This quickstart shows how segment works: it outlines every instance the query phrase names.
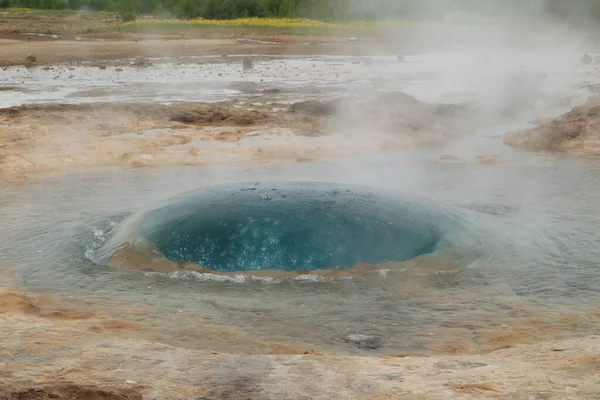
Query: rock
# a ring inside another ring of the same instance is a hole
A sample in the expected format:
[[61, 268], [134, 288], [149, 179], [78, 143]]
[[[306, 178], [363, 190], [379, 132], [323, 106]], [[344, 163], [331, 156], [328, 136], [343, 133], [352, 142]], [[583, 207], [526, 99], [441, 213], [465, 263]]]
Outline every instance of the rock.
[[234, 114], [227, 118], [227, 121], [231, 121], [236, 125], [251, 125], [259, 121], [266, 120], [267, 118], [266, 114], [261, 113], [256, 111], [251, 111], [247, 112], [239, 112]]
[[423, 102], [414, 97], [402, 92], [376, 93], [372, 96], [358, 96], [319, 101], [311, 100], [294, 103], [291, 108], [291, 112], [318, 117], [335, 117], [332, 121], [338, 131], [375, 131], [391, 135], [392, 140], [398, 136], [398, 144], [410, 141], [418, 144], [435, 143], [445, 140], [453, 135], [463, 134], [479, 122], [475, 106], [460, 104], [431, 104]]
[[35, 63], [37, 60], [37, 56], [35, 54], [31, 53], [29, 53], [26, 58], [26, 61], [31, 63]]
[[263, 90], [263, 93], [268, 94], [277, 94], [282, 92], [283, 91], [279, 88], [268, 88]]
[[589, 99], [583, 106], [579, 106], [553, 120], [543, 123], [532, 129], [506, 133], [503, 139], [504, 143], [510, 146], [531, 150], [539, 150], [582, 153], [589, 155], [600, 155], [598, 144], [600, 140], [600, 97], [596, 96]]
[[171, 116], [170, 120], [188, 124], [195, 123], [201, 123], [220, 122], [225, 118], [218, 112], [205, 112], [201, 110], [197, 111], [191, 110], [184, 110], [182, 111], [177, 111]]
[[250, 57], [244, 57], [242, 63], [243, 61], [243, 68], [244, 70], [248, 70], [253, 68], [253, 63]]
[[398, 55], [397, 57], [397, 61], [400, 62], [405, 61], [405, 57], [401, 55]]
[[307, 100], [307, 101], [298, 102], [293, 104], [291, 110], [295, 113], [302, 112], [318, 116], [332, 116], [338, 112], [338, 105], [336, 101]]
[[584, 65], [589, 65], [593, 63], [593, 59], [589, 54], [585, 54], [582, 58], [581, 60], [581, 64]]
[[383, 345], [382, 339], [378, 337], [359, 334], [351, 334], [346, 337], [345, 341], [354, 345], [359, 348], [363, 349], [374, 350], [381, 348]]
[[261, 121], [267, 120], [268, 116], [264, 113], [258, 111], [248, 110], [242, 110], [214, 105], [216, 106], [206, 106], [180, 110], [176, 110], [171, 116], [170, 120], [190, 124], [223, 123], [227, 125], [251, 125]]

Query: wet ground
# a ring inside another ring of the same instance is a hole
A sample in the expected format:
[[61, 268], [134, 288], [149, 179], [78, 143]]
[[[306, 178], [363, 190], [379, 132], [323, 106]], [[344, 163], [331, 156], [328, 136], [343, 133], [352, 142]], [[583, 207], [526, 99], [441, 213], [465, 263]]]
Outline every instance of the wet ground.
[[[246, 354], [322, 352], [340, 355], [375, 355], [395, 353], [446, 354], [486, 352], [518, 344], [597, 333], [600, 274], [597, 245], [600, 208], [596, 183], [600, 167], [596, 160], [517, 150], [501, 144], [504, 132], [530, 125], [537, 119], [554, 116], [585, 100], [589, 92], [581, 84], [593, 81], [594, 67], [578, 67], [570, 55], [545, 54], [482, 55], [441, 53], [407, 57], [400, 62], [396, 56], [376, 57], [372, 66], [352, 57], [258, 57], [253, 70], [244, 72], [240, 61], [212, 63], [208, 60], [150, 60], [155, 64], [141, 68], [129, 65], [130, 59], [102, 68], [97, 66], [9, 67], [1, 79], [0, 105], [194, 101], [211, 102], [234, 99], [243, 107], [256, 106], [285, 110], [296, 101], [386, 91], [403, 91], [430, 103], [478, 103], [489, 118], [472, 133], [461, 134], [436, 145], [374, 148], [361, 145], [379, 133], [364, 131], [359, 140], [341, 137], [333, 128], [317, 137], [299, 136], [292, 126], [275, 132], [277, 146], [322, 150], [317, 157], [302, 161], [266, 156], [260, 166], [240, 159], [186, 166], [183, 162], [157, 168], [134, 168], [122, 165], [85, 170], [85, 163], [77, 161], [50, 176], [32, 175], [29, 180], [5, 187], [0, 194], [0, 264], [10, 268], [13, 286], [20, 291], [55, 293], [64, 308], [94, 314], [77, 322], [91, 332], [152, 340], [177, 347]], [[397, 190], [468, 210], [474, 229], [448, 253], [440, 254], [422, 263], [409, 263], [330, 279], [309, 273], [294, 277], [203, 274], [187, 270], [164, 273], [123, 270], [95, 263], [95, 252], [109, 238], [111, 230], [129, 214], [150, 207], [175, 194], [216, 184], [286, 180], [346, 183]], [[196, 144], [209, 154], [217, 147], [223, 156], [235, 148], [269, 148], [259, 125], [252, 135], [231, 143], [204, 139]], [[521, 91], [522, 85], [510, 86], [515, 71], [527, 80], [542, 71], [538, 86]], [[501, 118], [489, 111], [519, 103], [518, 111]], [[355, 140], [351, 155], [333, 152]], [[15, 126], [1, 126], [7, 132]]]
[[331, 97], [382, 87], [390, 91], [400, 90], [416, 95], [428, 93], [422, 100], [439, 99], [440, 90], [434, 83], [447, 65], [430, 62], [432, 57], [408, 56], [399, 61], [397, 56], [387, 56], [374, 57], [374, 65], [364, 66], [364, 58], [347, 56], [290, 57], [254, 55], [253, 70], [242, 69], [242, 56], [230, 55], [225, 58], [220, 56], [204, 57], [186, 57], [179, 60], [150, 58], [146, 60], [153, 65], [141, 68], [134, 66], [135, 60], [114, 62], [101, 66], [91, 63], [81, 66], [8, 67], [6, 77], [2, 82], [5, 91], [9, 92], [10, 96], [3, 96], [1, 105], [5, 107], [33, 103], [69, 103], [73, 104], [120, 101], [129, 102], [168, 102], [179, 101], [198, 102], [253, 98], [268, 94], [271, 101], [281, 101], [285, 103], [323, 95]]
[[[201, 56], [173, 58], [143, 58], [149, 65], [140, 67], [135, 65], [135, 58], [110, 61], [80, 63], [76, 65], [26, 66], [5, 67], [0, 83], [3, 94], [0, 106], [6, 107], [24, 104], [72, 104], [106, 102], [174, 102], [178, 101], [199, 102], [255, 98], [268, 95], [267, 101], [287, 103], [313, 97], [323, 98], [372, 91], [402, 91], [426, 102], [485, 102], [497, 101], [499, 106], [516, 89], [527, 91], [518, 97], [537, 97], [536, 93], [530, 93], [528, 85], [543, 84], [544, 97], [553, 97], [557, 102], [569, 92], [574, 82], [589, 77], [578, 77], [577, 60], [572, 53], [551, 52], [533, 55], [527, 52], [505, 54], [490, 51], [485, 53], [438, 53], [407, 55], [384, 55], [369, 57], [343, 56], [268, 56], [257, 54]], [[254, 59], [253, 68], [246, 71], [242, 66], [243, 57]]]

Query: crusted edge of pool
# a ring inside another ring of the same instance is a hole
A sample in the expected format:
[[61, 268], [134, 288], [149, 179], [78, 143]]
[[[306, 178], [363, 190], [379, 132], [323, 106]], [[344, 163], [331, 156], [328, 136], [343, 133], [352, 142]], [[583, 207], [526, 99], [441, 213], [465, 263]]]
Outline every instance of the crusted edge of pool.
[[[389, 269], [390, 265], [398, 265], [410, 260], [378, 260], [381, 262], [360, 262], [341, 268], [299, 268], [293, 271], [272, 268], [247, 270], [221, 271], [205, 267], [198, 263], [185, 260], [169, 260], [153, 241], [149, 241], [140, 227], [140, 220], [157, 210], [181, 209], [209, 196], [217, 194], [251, 193], [257, 197], [264, 196], [264, 192], [291, 188], [298, 193], [305, 195], [307, 191], [321, 193], [346, 191], [354, 195], [367, 195], [397, 206], [405, 211], [415, 207], [421, 212], [430, 214], [430, 219], [437, 219], [435, 226], [440, 242], [431, 253], [436, 253], [452, 244], [454, 237], [462, 235], [469, 219], [467, 215], [470, 211], [421, 197], [407, 194], [398, 191], [354, 185], [324, 182], [304, 181], [277, 181], [273, 182], [249, 182], [205, 187], [175, 195], [155, 205], [132, 214], [114, 228], [105, 244], [97, 250], [94, 261], [100, 264], [126, 269], [160, 272], [183, 270], [225, 275], [242, 274], [285, 277], [302, 275], [307, 273], [333, 277], [366, 272], [383, 269]], [[181, 218], [186, 212], [172, 214], [172, 219]], [[417, 254], [417, 259], [428, 254]]]

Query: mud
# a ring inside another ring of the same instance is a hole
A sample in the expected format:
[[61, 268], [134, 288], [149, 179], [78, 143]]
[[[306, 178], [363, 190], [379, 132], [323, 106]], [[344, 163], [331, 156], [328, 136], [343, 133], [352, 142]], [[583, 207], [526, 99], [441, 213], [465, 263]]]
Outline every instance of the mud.
[[590, 98], [585, 104], [574, 108], [570, 111], [554, 119], [544, 122], [532, 129], [507, 133], [504, 137], [504, 143], [511, 146], [531, 150], [560, 152], [588, 156], [600, 156], [600, 97], [595, 96]]

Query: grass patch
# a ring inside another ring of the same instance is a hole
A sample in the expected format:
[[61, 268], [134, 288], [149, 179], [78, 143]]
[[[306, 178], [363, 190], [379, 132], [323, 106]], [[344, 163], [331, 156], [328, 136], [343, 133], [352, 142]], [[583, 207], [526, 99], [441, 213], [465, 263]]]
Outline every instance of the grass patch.
[[116, 28], [128, 31], [151, 29], [164, 29], [189, 28], [224, 27], [229, 28], [263, 28], [286, 29], [309, 29], [348, 30], [358, 31], [365, 30], [372, 30], [381, 26], [381, 23], [363, 21], [343, 22], [328, 22], [310, 19], [294, 18], [242, 18], [238, 19], [220, 20], [204, 19], [182, 20], [175, 19], [153, 20], [140, 20], [125, 22]]
[[182, 32], [201, 29], [209, 33], [238, 32], [249, 32], [268, 35], [341, 35], [351, 36], [356, 34], [367, 35], [377, 34], [383, 30], [400, 30], [418, 25], [422, 27], [423, 23], [405, 22], [372, 22], [368, 21], [334, 22], [295, 18], [243, 18], [245, 19], [221, 20], [210, 20], [202, 19], [188, 20], [166, 19], [161, 20], [143, 19], [123, 23], [106, 29], [132, 33], [165, 32]]
[[116, 13], [107, 12], [85, 11], [61, 10], [28, 9], [16, 8], [9, 8], [7, 9], [0, 9], [0, 18], [3, 22], [0, 26], [0, 31], [12, 33], [20, 32], [33, 33], [60, 34], [68, 33], [78, 31], [84, 31], [89, 28], [107, 28], [121, 24], [122, 22]]
[[71, 17], [78, 17], [82, 19], [96, 20], [111, 19], [117, 18], [117, 14], [112, 12], [98, 11], [86, 11], [64, 10], [29, 9], [25, 8], [9, 8], [0, 10], [0, 17], [10, 19], [46, 19], [50, 20]]
[[183, 20], [170, 19], [162, 20], [137, 20], [124, 23], [120, 26], [125, 28], [169, 26], [170, 27], [178, 26], [203, 27], [211, 26], [222, 27], [254, 27], [285, 28], [348, 29], [357, 30], [372, 29], [378, 27], [381, 23], [363, 21], [345, 22], [328, 22], [317, 20], [294, 18], [241, 18], [243, 19], [221, 20], [209, 20], [205, 19]]
[[466, 38], [495, 30], [494, 24], [480, 25], [475, 24], [457, 25], [440, 21], [340, 21], [336, 22], [296, 18], [245, 18], [229, 20], [218, 20], [196, 19], [192, 20], [164, 19], [148, 16], [138, 16], [137, 20], [124, 23], [117, 13], [98, 11], [53, 10], [10, 8], [0, 10], [0, 32], [15, 32], [52, 33], [62, 35], [115, 32], [164, 35], [171, 34], [183, 34], [187, 36], [222, 36], [220, 37], [255, 35], [275, 36], [279, 35], [302, 36], [336, 36], [340, 37], [365, 36], [377, 37], [389, 35], [408, 36], [415, 32], [426, 32], [428, 36], [445, 38], [449, 33]]
[[53, 10], [37, 9], [15, 8], [8, 8], [0, 12], [0, 16], [9, 17], [18, 17], [22, 18], [24, 17], [47, 18], [66, 17], [71, 16], [76, 14], [78, 12], [71, 10]]

